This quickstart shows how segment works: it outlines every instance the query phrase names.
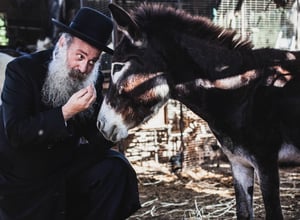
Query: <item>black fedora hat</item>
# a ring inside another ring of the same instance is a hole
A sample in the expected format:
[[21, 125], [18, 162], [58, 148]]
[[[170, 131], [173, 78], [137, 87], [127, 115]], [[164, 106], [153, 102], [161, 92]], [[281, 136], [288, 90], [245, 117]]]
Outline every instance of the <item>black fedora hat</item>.
[[69, 26], [66, 25], [53, 18], [52, 17], [52, 22], [57, 26], [63, 31], [71, 34], [77, 37], [95, 47], [110, 54], [113, 54], [113, 50], [106, 46], [111, 35], [113, 27], [113, 23], [111, 19], [97, 10], [87, 7], [81, 7], [74, 17]]

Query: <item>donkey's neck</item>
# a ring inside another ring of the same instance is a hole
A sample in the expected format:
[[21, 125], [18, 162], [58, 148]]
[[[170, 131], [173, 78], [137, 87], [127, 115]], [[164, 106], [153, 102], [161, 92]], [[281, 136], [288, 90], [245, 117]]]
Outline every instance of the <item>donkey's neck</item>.
[[[245, 100], [245, 97], [252, 91], [261, 86], [268, 86], [279, 87], [283, 86], [294, 77], [289, 74], [285, 75], [285, 73], [289, 71], [291, 72], [297, 70], [296, 73], [300, 72], [300, 66], [296, 58], [300, 56], [297, 52], [291, 52], [273, 49], [258, 49], [260, 50], [242, 51], [231, 52], [235, 55], [228, 55], [231, 59], [236, 56], [241, 65], [237, 65], [235, 71], [236, 74], [228, 74], [224, 71], [220, 71], [220, 74], [216, 77], [206, 76], [212, 72], [206, 74], [202, 72], [204, 68], [191, 68], [182, 64], [176, 64], [178, 65], [170, 75], [173, 77], [173, 82], [171, 92], [172, 98], [176, 99], [188, 106], [191, 110], [205, 118], [205, 113], [212, 112], [203, 110], [203, 103], [207, 103], [207, 99], [213, 103], [218, 100], [223, 100], [225, 93], [228, 100], [234, 99], [236, 103], [242, 104]], [[189, 57], [197, 62], [196, 55], [202, 54], [203, 59], [198, 62], [204, 63], [211, 59], [205, 57], [200, 51], [193, 49], [188, 50], [194, 52], [194, 56]], [[269, 84], [269, 79], [276, 79], [274, 83]], [[214, 64], [212, 65], [214, 68], [218, 65]], [[277, 80], [278, 75], [282, 77]], [[235, 64], [232, 60], [232, 65], [236, 65]], [[215, 69], [210, 70], [215, 72]], [[221, 90], [223, 92], [217, 92]]]
[[[166, 61], [170, 69], [171, 76], [175, 85], [183, 84], [191, 82], [197, 83], [198, 80], [199, 86], [206, 88], [217, 88], [221, 81], [226, 81], [226, 84], [231, 83], [236, 84], [243, 81], [250, 80], [257, 77], [257, 73], [254, 70], [262, 67], [260, 63], [255, 57], [251, 51], [234, 50], [232, 51], [222, 48], [217, 51], [212, 46], [208, 45], [200, 47], [189, 45], [184, 48], [174, 47], [170, 50], [169, 55], [166, 55]], [[224, 86], [224, 89], [229, 89], [241, 86], [240, 85], [230, 86]], [[247, 60], [251, 60], [251, 62], [244, 62]]]

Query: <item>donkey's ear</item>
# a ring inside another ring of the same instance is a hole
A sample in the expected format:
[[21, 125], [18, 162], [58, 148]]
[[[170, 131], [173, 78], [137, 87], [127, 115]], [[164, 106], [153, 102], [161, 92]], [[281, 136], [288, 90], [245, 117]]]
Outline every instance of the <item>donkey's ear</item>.
[[137, 46], [142, 46], [142, 42], [144, 41], [140, 30], [138, 26], [134, 20], [130, 15], [129, 13], [119, 6], [113, 3], [110, 3], [109, 6], [108, 6], [116, 23], [117, 23], [118, 29], [124, 33], [131, 41], [131, 42]]

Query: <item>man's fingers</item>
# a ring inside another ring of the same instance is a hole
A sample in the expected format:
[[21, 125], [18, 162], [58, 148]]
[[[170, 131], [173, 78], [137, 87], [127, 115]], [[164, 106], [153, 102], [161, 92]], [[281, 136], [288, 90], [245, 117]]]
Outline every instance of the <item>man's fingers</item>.
[[75, 96], [79, 98], [84, 96], [88, 93], [88, 89], [86, 88], [82, 88], [84, 89], [81, 89], [74, 94]]
[[74, 109], [75, 112], [79, 112], [84, 110], [88, 108], [95, 102], [96, 98], [96, 91], [93, 85], [90, 85], [80, 90], [73, 94], [73, 95], [70, 99], [70, 105], [72, 102], [72, 105]]

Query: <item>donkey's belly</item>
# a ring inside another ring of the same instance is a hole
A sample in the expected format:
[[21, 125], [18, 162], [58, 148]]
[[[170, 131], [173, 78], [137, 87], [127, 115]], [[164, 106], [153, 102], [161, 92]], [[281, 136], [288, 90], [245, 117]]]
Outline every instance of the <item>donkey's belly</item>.
[[279, 162], [291, 162], [295, 163], [300, 164], [300, 150], [296, 147], [294, 145], [288, 144], [283, 144], [278, 155], [278, 158]]

